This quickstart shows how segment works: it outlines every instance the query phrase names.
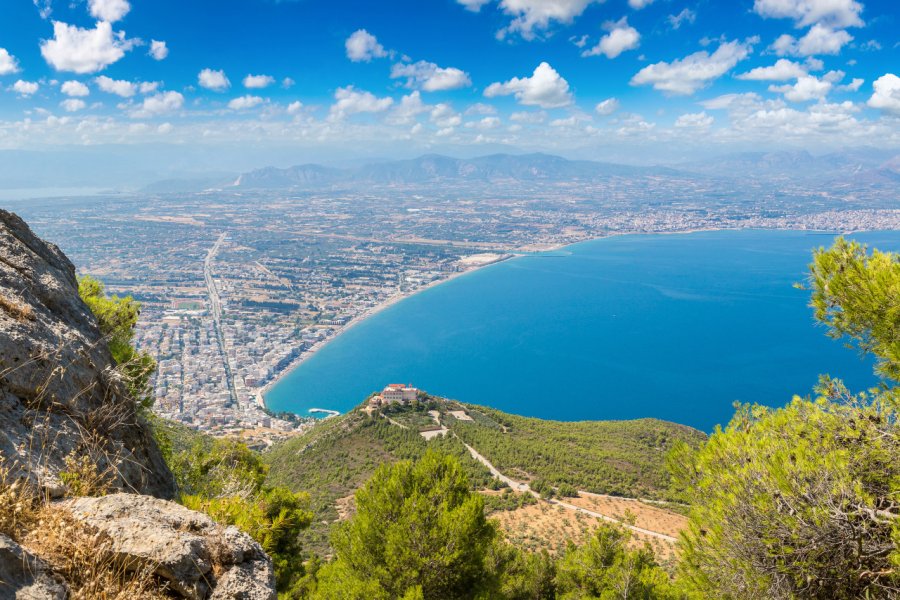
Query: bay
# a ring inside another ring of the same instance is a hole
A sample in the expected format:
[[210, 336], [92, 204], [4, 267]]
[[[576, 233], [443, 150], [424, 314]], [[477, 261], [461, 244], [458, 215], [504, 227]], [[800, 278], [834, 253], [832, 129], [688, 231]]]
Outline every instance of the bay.
[[[289, 373], [265, 395], [269, 409], [307, 415], [310, 407], [347, 411], [390, 382], [408, 382], [428, 392], [517, 414], [557, 420], [660, 418], [708, 430], [731, 419], [734, 401], [781, 406], [795, 394], [808, 395], [822, 373], [842, 378], [856, 391], [877, 383], [871, 361], [825, 335], [825, 330], [813, 322], [808, 292], [792, 287], [805, 279], [813, 248], [830, 245], [835, 235], [804, 232], [747, 230], [668, 235], [623, 235], [577, 244], [560, 251], [520, 257], [479, 270], [407, 298], [345, 332]], [[874, 232], [852, 236], [883, 250], [900, 250], [900, 232]]]

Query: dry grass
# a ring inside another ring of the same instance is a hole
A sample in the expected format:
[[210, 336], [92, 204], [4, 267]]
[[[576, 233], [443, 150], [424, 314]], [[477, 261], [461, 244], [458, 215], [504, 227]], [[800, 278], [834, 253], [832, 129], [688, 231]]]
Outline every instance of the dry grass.
[[0, 456], [0, 532], [15, 540], [20, 539], [24, 533], [34, 526], [37, 521], [38, 499], [31, 488], [23, 481], [12, 477], [13, 468], [6, 464], [4, 457]]
[[30, 320], [34, 320], [35, 316], [32, 307], [24, 303], [19, 299], [10, 297], [3, 293], [0, 293], [0, 307], [16, 319], [20, 321]]
[[620, 520], [625, 520], [626, 516], [633, 516], [635, 526], [673, 537], [677, 537], [687, 527], [688, 519], [682, 515], [632, 499], [581, 493], [579, 497], [563, 499], [568, 503]]
[[128, 564], [116, 559], [113, 542], [109, 536], [75, 519], [68, 513], [48, 504], [39, 511], [37, 526], [22, 539], [24, 547], [50, 564], [54, 572], [65, 578], [70, 590], [70, 598], [74, 600], [93, 600], [168, 599], [167, 587], [154, 576], [154, 565]]
[[[602, 521], [595, 517], [544, 502], [511, 511], [499, 511], [490, 516], [497, 520], [510, 543], [535, 552], [545, 548], [551, 555], [560, 556], [564, 551], [569, 541], [577, 545], [582, 545]], [[674, 544], [666, 540], [632, 531], [630, 545], [635, 548], [649, 543], [659, 561], [664, 562], [670, 561], [674, 557], [675, 549]], [[637, 526], [656, 531], [645, 521]], [[627, 514], [609, 514], [615, 518], [626, 518]], [[595, 507], [592, 510], [606, 514]]]

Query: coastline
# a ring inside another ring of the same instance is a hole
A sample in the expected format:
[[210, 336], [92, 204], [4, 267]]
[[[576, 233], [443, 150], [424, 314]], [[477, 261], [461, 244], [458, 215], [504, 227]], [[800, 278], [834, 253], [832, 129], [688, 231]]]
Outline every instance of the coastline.
[[[577, 245], [615, 237], [643, 235], [684, 235], [707, 232], [739, 231], [745, 228], [711, 227], [704, 227], [675, 231], [639, 232], [610, 232], [605, 235], [549, 246], [538, 251], [529, 251], [511, 250], [497, 260], [467, 268], [466, 270], [454, 273], [448, 277], [433, 281], [411, 292], [397, 292], [381, 303], [365, 311], [352, 319], [335, 334], [309, 348], [287, 366], [263, 387], [256, 390], [255, 395], [258, 405], [265, 409], [269, 409], [264, 399], [267, 393], [312, 356], [342, 335], [367, 319], [406, 299], [450, 281], [500, 263], [524, 257], [559, 251]], [[806, 230], [773, 228], [772, 230], [795, 231], [839, 235], [841, 233], [825, 230]]]
[[[509, 252], [496, 260], [468, 268], [463, 271], [456, 272], [445, 278], [435, 280], [410, 292], [397, 292], [381, 303], [361, 313], [349, 321], [337, 333], [314, 345], [302, 353], [264, 386], [255, 391], [254, 395], [260, 407], [268, 409], [265, 399], [266, 394], [292, 372], [326, 346], [364, 321], [404, 300], [430, 289], [491, 266], [528, 255]], [[546, 252], [558, 250], [573, 244], [563, 244], [541, 251]]]

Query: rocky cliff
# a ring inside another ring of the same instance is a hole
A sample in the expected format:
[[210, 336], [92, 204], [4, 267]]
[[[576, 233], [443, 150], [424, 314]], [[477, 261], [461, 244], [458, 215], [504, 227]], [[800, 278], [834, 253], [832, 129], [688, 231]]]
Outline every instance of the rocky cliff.
[[[152, 435], [118, 371], [91, 311], [79, 298], [74, 267], [58, 248], [39, 239], [18, 216], [0, 209], [0, 599], [159, 598], [274, 600], [275, 588], [272, 562], [256, 542], [233, 527], [225, 528], [206, 516], [165, 499], [176, 496], [175, 482]], [[65, 475], [79, 465], [104, 478], [103, 487], [117, 493], [100, 497], [71, 497], [78, 490]]]

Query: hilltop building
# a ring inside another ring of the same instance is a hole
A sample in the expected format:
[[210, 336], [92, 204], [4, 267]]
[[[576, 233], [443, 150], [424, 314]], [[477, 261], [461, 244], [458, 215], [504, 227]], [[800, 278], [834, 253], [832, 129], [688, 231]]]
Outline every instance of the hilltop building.
[[371, 398], [370, 404], [374, 406], [381, 406], [395, 403], [408, 404], [417, 398], [419, 390], [410, 384], [388, 384], [381, 393]]

